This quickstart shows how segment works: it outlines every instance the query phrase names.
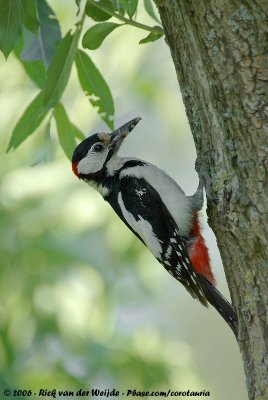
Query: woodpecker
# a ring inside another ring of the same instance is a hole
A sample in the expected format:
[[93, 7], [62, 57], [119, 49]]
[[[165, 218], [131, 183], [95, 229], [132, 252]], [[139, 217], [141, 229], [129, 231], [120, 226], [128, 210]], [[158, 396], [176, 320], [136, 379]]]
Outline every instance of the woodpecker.
[[75, 149], [72, 159], [72, 169], [74, 174], [99, 192], [133, 233], [144, 243], [154, 256], [174, 278], [178, 280], [194, 298], [198, 299], [203, 305], [208, 306], [208, 302], [216, 309], [237, 335], [237, 316], [232, 306], [215, 287], [215, 279], [210, 266], [210, 260], [208, 250], [201, 232], [198, 214], [203, 204], [203, 188], [201, 183], [193, 196], [187, 196], [178, 184], [162, 170], [150, 163], [136, 158], [118, 157], [118, 151], [125, 138], [133, 129], [141, 119], [138, 116], [111, 133], [96, 133], [83, 140]]

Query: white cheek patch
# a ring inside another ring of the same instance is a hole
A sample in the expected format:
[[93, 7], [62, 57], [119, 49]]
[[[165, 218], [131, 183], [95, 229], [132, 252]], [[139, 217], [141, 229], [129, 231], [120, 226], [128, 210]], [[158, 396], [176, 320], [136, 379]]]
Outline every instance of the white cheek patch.
[[79, 174], [85, 174], [85, 175], [98, 172], [99, 171], [103, 168], [107, 155], [109, 151], [108, 149], [105, 149], [101, 152], [94, 152], [90, 149], [86, 157], [81, 160], [78, 164], [77, 169]]

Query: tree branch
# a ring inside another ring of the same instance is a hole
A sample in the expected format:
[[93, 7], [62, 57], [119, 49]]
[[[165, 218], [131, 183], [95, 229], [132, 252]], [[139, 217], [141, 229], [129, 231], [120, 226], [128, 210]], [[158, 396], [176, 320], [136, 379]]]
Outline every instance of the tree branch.
[[152, 27], [127, 18], [109, 9], [108, 7], [104, 6], [93, 0], [88, 0], [88, 2], [106, 13], [122, 21], [126, 24], [130, 25], [143, 30], [155, 33], [159, 33], [164, 34], [164, 32], [160, 25], [159, 27], [158, 25]]

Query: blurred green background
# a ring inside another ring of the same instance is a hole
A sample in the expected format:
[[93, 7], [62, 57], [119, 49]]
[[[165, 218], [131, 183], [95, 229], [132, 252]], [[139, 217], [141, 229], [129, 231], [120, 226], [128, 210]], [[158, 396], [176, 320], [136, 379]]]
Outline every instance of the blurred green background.
[[[0, 201], [1, 224], [0, 257], [0, 368], [2, 378], [13, 387], [24, 389], [54, 388], [71, 390], [114, 387], [121, 391], [129, 389], [146, 390], [210, 390], [212, 400], [232, 399], [241, 400], [246, 398], [242, 363], [236, 342], [230, 329], [212, 308], [206, 309], [193, 300], [188, 294], [163, 268], [123, 224], [99, 195], [72, 174], [70, 165], [58, 143], [53, 124], [48, 131], [47, 122], [14, 152], [5, 153], [11, 131], [22, 112], [38, 91], [30, 82], [19, 62], [11, 55], [6, 63], [2, 53], [0, 59], [1, 196]], [[155, 163], [175, 178], [188, 194], [193, 193], [198, 182], [194, 168], [195, 150], [169, 51], [163, 39], [148, 45], [137, 44], [145, 33], [131, 27], [123, 27], [108, 38], [100, 49], [90, 55], [107, 80], [115, 98], [116, 126], [140, 115], [143, 119], [122, 147], [121, 154], [138, 157]], [[74, 71], [62, 100], [73, 122], [87, 134], [108, 130], [82, 94]], [[204, 212], [204, 233], [207, 239], [219, 288], [228, 298], [228, 292], [214, 235], [206, 225]], [[63, 35], [75, 21], [76, 6], [73, 0], [48, 1], [58, 16]], [[139, 9], [139, 20], [152, 24], [151, 20]]]

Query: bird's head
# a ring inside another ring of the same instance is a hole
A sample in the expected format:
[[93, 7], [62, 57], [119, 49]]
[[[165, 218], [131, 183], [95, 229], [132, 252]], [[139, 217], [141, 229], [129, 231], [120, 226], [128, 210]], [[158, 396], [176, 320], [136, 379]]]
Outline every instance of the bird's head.
[[123, 125], [112, 133], [96, 133], [87, 138], [78, 145], [73, 153], [72, 162], [72, 168], [75, 175], [79, 177], [97, 173], [101, 171], [109, 160], [116, 155], [117, 152], [124, 139], [133, 129], [141, 119], [138, 117]]

